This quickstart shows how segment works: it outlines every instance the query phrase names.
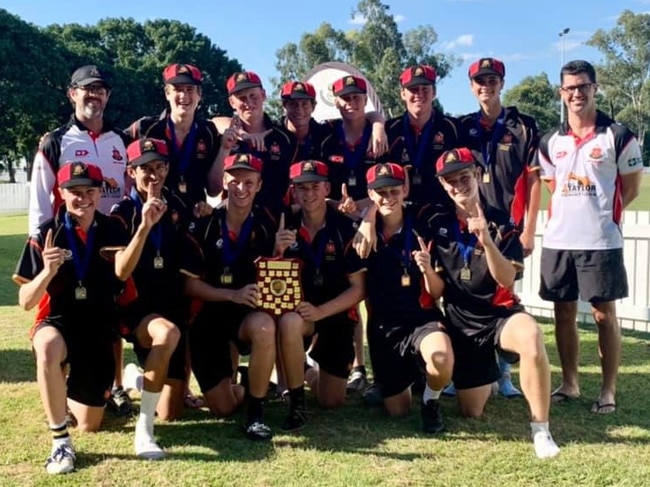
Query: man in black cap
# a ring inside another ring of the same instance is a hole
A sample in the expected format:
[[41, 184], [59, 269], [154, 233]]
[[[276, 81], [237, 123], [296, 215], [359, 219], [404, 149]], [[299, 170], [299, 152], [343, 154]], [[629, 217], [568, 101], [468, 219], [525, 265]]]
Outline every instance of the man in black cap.
[[[42, 139], [33, 164], [30, 192], [29, 213], [29, 233], [34, 234], [42, 223], [53, 217], [62, 203], [57, 187], [56, 174], [63, 162], [73, 160], [96, 164], [102, 171], [101, 197], [98, 208], [103, 214], [108, 214], [112, 206], [120, 201], [126, 193], [126, 140], [120, 131], [115, 128], [104, 119], [104, 111], [110, 97], [111, 89], [106, 73], [95, 65], [84, 65], [75, 70], [71, 77], [67, 95], [73, 105], [74, 113], [67, 123], [46, 134]], [[115, 383], [108, 403], [111, 408], [120, 415], [128, 415], [133, 409], [130, 399], [122, 388], [121, 368], [123, 349], [121, 340], [116, 340], [115, 345], [116, 370]]]

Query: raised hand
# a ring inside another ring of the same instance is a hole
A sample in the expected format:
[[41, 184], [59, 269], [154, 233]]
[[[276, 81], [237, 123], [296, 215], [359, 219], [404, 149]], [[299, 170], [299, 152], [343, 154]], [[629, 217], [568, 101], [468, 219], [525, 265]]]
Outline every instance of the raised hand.
[[257, 308], [259, 304], [260, 297], [260, 293], [257, 284], [249, 284], [236, 291], [233, 296], [233, 302], [238, 304], [242, 304], [252, 308]]
[[42, 254], [44, 269], [49, 275], [55, 275], [60, 267], [64, 262], [65, 259], [63, 250], [58, 247], [55, 247], [53, 243], [53, 230], [49, 229], [46, 235]]
[[344, 182], [341, 187], [341, 192], [342, 196], [340, 202], [339, 200], [338, 209], [341, 213], [348, 214], [355, 213], [357, 210], [357, 206], [354, 200], [348, 195], [347, 186]]
[[419, 247], [419, 250], [414, 250], [412, 253], [413, 258], [420, 272], [424, 273], [431, 268], [431, 255], [429, 251], [428, 247], [421, 236], [413, 229], [413, 232], [417, 239]]
[[194, 205], [193, 210], [193, 215], [195, 218], [199, 218], [203, 217], [208, 216], [212, 213], [213, 207], [205, 201], [199, 201]]
[[275, 246], [275, 256], [282, 256], [288, 247], [289, 248], [296, 240], [296, 230], [285, 229], [285, 214], [281, 213], [279, 221], [279, 225], [278, 230], [276, 233]]
[[373, 157], [378, 157], [382, 155], [388, 151], [388, 142], [387, 135], [384, 128], [383, 124], [373, 124], [372, 135], [369, 148]]
[[491, 238], [488, 231], [488, 226], [483, 211], [479, 202], [476, 202], [475, 212], [470, 213], [469, 217], [467, 219], [467, 227], [469, 232], [473, 233], [477, 236], [480, 243], [485, 246], [486, 240]]
[[147, 187], [147, 199], [142, 208], [142, 223], [148, 228], [152, 228], [161, 219], [167, 208], [166, 203], [160, 197], [160, 189], [157, 189], [153, 182], [150, 181]]
[[229, 127], [226, 128], [222, 134], [221, 143], [221, 148], [229, 152], [234, 148], [239, 138], [239, 133], [243, 130], [241, 124], [241, 120], [236, 116], [232, 116]]

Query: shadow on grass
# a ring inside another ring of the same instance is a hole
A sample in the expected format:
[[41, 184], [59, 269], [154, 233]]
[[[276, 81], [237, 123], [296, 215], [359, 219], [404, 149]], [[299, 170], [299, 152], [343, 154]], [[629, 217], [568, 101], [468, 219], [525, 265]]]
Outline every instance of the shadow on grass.
[[0, 383], [4, 382], [9, 383], [26, 382], [35, 381], [36, 375], [33, 353], [29, 350], [21, 349], [7, 349], [5, 350], [0, 350]]

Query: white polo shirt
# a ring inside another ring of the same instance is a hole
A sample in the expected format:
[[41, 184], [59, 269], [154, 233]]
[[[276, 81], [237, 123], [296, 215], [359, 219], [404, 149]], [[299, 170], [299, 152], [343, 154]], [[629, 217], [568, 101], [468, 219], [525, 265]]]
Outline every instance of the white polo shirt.
[[553, 249], [580, 250], [599, 250], [623, 248], [623, 239], [620, 224], [622, 212], [621, 176], [641, 171], [643, 167], [641, 152], [636, 136], [626, 127], [613, 121], [602, 112], [598, 112], [595, 132], [580, 141], [565, 126], [545, 135], [541, 140], [537, 155], [541, 171], [540, 177], [545, 180], [555, 180], [555, 189], [552, 195], [549, 216], [543, 236], [543, 247]]

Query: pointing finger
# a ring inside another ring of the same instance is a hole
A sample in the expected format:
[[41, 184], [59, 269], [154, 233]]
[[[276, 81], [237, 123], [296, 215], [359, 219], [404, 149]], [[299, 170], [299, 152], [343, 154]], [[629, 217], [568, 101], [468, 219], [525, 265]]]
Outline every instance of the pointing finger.
[[341, 191], [343, 198], [348, 198], [349, 196], [348, 197], [347, 187], [346, 183], [343, 183], [341, 187]]
[[44, 248], [47, 249], [52, 248], [53, 246], [53, 230], [51, 229], [49, 229], [46, 235]]
[[281, 213], [279, 223], [279, 230], [284, 230], [285, 226], [285, 217], [284, 213]]

